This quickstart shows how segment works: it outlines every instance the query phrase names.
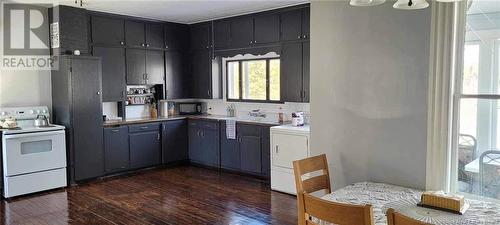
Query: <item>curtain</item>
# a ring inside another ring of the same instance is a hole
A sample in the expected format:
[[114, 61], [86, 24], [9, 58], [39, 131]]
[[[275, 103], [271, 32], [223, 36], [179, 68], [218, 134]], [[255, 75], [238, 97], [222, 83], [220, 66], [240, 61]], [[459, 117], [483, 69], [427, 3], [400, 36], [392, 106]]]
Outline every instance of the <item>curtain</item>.
[[451, 158], [453, 143], [452, 141], [453, 133], [452, 117], [454, 102], [453, 96], [455, 83], [455, 74], [461, 72], [460, 68], [461, 64], [465, 31], [465, 18], [467, 1], [463, 1], [452, 3], [446, 3], [433, 1], [432, 5], [430, 61], [430, 68], [428, 86], [428, 112], [427, 137], [426, 189], [430, 190], [441, 190], [450, 191], [450, 182], [453, 178]]

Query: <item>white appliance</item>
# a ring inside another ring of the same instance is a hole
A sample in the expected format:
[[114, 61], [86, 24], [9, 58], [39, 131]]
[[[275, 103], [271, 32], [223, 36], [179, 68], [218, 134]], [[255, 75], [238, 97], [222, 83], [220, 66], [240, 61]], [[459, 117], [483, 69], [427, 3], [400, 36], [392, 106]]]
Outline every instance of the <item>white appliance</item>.
[[3, 196], [7, 198], [67, 186], [66, 159], [65, 126], [51, 125], [40, 127], [36, 127], [34, 121], [38, 115], [43, 115], [50, 119], [48, 107], [44, 106], [38, 106], [36, 107], [22, 107], [0, 108], [0, 120], [10, 117], [15, 118], [18, 124], [18, 129], [2, 129], [2, 147], [3, 179], [4, 187]]
[[310, 156], [310, 146], [309, 148], [310, 130], [309, 125], [306, 125], [298, 127], [290, 125], [279, 126], [271, 127], [270, 131], [271, 135], [271, 189], [277, 191], [283, 192], [296, 195], [296, 189], [292, 163], [293, 161], [306, 158]]

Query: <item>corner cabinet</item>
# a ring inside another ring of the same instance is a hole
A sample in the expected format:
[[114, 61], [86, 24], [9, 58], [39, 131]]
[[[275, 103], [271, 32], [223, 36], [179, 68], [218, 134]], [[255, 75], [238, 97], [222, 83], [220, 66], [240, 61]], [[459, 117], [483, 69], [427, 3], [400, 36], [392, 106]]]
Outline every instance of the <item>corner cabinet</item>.
[[70, 183], [74, 183], [88, 179], [99, 177], [104, 175], [104, 161], [103, 140], [102, 117], [101, 74], [101, 62], [100, 58], [93, 57], [73, 56], [60, 56], [59, 68], [51, 72], [52, 86], [53, 123], [65, 125], [67, 136], [68, 166]]
[[210, 50], [196, 50], [191, 52], [191, 58], [190, 56], [191, 63], [190, 70], [191, 74], [190, 81], [190, 97], [194, 98], [205, 99], [212, 99], [212, 60], [211, 55], [212, 55]]
[[188, 159], [188, 133], [187, 120], [175, 120], [164, 122], [162, 124], [162, 163], [165, 164], [183, 161]]

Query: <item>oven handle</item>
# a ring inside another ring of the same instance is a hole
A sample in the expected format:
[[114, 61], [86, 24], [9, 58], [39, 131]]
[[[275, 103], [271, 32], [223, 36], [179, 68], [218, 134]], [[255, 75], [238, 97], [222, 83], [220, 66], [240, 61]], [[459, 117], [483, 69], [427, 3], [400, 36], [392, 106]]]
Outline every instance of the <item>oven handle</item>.
[[18, 138], [35, 137], [45, 136], [61, 134], [65, 134], [65, 131], [63, 130], [58, 130], [56, 131], [39, 132], [20, 134], [13, 134], [3, 135], [4, 139], [13, 139]]

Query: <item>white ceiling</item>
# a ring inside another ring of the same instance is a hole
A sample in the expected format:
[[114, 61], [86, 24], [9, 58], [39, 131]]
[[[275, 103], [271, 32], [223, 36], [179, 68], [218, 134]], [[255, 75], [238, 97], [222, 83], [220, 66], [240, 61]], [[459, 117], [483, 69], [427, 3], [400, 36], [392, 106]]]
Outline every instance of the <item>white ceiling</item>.
[[[83, 7], [90, 10], [114, 13], [173, 22], [186, 23], [193, 23], [232, 16], [250, 13], [260, 11], [305, 3], [309, 2], [309, 0], [83, 0]], [[75, 0], [59, 0], [60, 4], [79, 7], [79, 3], [75, 5]]]

